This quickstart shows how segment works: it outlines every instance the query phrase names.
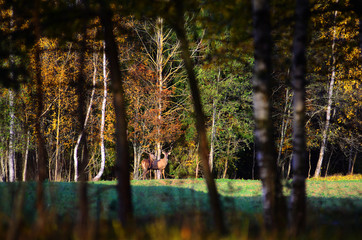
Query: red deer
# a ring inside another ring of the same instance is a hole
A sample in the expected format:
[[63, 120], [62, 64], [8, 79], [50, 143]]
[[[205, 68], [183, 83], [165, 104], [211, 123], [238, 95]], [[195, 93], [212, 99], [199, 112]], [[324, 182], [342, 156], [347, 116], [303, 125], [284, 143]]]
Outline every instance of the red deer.
[[[145, 160], [142, 161], [143, 174], [142, 176], [143, 180], [145, 176], [149, 170], [161, 170], [162, 172], [163, 177], [165, 178], [165, 174], [164, 172], [166, 167], [168, 163], [168, 154], [169, 156], [171, 152], [166, 152], [162, 151], [162, 152], [164, 156], [162, 159], [155, 161], [151, 162], [151, 163], [149, 166]], [[151, 159], [151, 155], [150, 153], [150, 157]], [[145, 165], [143, 162], [145, 161]], [[152, 155], [153, 157], [155, 156], [153, 155]]]
[[[141, 164], [143, 172], [141, 179], [145, 179], [146, 174], [151, 168], [156, 157], [153, 154], [149, 153], [149, 158], [147, 159], [143, 159], [141, 162]], [[150, 177], [151, 179], [151, 175], [150, 173]]]

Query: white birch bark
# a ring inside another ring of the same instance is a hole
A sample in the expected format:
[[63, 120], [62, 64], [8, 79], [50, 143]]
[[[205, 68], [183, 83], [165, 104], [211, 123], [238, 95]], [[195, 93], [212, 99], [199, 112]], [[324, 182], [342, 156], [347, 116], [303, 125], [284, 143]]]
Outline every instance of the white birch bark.
[[24, 161], [22, 175], [22, 181], [26, 181], [27, 166], [27, 162], [29, 150], [30, 140], [30, 134], [29, 130], [27, 131], [26, 140], [27, 138], [26, 142], [24, 158]]
[[9, 117], [10, 121], [9, 126], [9, 150], [8, 155], [9, 163], [8, 161], [9, 167], [9, 182], [14, 182], [15, 180], [15, 144], [14, 140], [15, 136], [14, 129], [14, 122], [15, 118], [14, 111], [14, 99], [13, 92], [10, 88], [9, 90]]
[[[87, 125], [91, 110], [92, 107], [95, 90], [96, 74], [97, 72], [96, 63], [94, 63], [93, 79], [93, 83], [91, 95], [89, 102], [88, 108], [86, 114], [85, 121], [84, 119], [83, 129], [85, 129]], [[83, 136], [84, 132], [82, 131], [79, 135], [77, 139], [76, 146], [75, 144], [74, 151], [73, 159], [74, 161], [74, 181], [76, 182], [78, 179], [78, 150], [80, 142]]]
[[106, 114], [106, 110], [107, 92], [107, 80], [106, 63], [105, 46], [104, 44], [103, 61], [103, 95], [102, 108], [101, 113], [102, 111], [101, 124], [100, 130], [101, 152], [101, 164], [100, 169], [98, 173], [94, 178], [95, 179], [92, 180], [97, 181], [100, 179], [104, 172], [105, 164], [105, 155], [104, 136], [105, 118]]
[[323, 130], [321, 147], [319, 156], [315, 172], [314, 177], [320, 177], [321, 173], [321, 169], [323, 161], [325, 150], [327, 144], [327, 140], [330, 121], [333, 98], [333, 91], [336, 75], [336, 59], [335, 54], [336, 32], [336, 23], [337, 11], [335, 11], [334, 14], [334, 24], [333, 31], [332, 52], [332, 70], [330, 82], [329, 84], [328, 99], [326, 114], [326, 122]]

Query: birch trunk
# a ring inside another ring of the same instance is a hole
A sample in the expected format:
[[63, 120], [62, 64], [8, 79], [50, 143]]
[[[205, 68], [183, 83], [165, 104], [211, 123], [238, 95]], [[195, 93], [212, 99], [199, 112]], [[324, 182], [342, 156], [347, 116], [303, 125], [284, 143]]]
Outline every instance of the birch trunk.
[[255, 60], [254, 66], [253, 87], [253, 97], [254, 109], [255, 129], [256, 159], [259, 165], [260, 175], [262, 182], [262, 194], [264, 213], [264, 221], [265, 225], [268, 230], [280, 230], [284, 229], [286, 216], [285, 207], [285, 200], [282, 191], [282, 187], [277, 169], [277, 160], [275, 143], [273, 135], [273, 130], [271, 118], [271, 52], [272, 48], [270, 20], [269, 5], [269, 1], [265, 0], [253, 0], [253, 8], [254, 46], [255, 50], [254, 54]]
[[15, 180], [15, 170], [16, 172], [15, 165], [15, 144], [14, 140], [15, 136], [14, 129], [14, 122], [15, 118], [14, 111], [14, 95], [13, 91], [9, 88], [9, 117], [10, 121], [9, 126], [9, 142], [8, 159], [9, 169], [8, 167], [9, 173], [9, 182], [14, 182]]
[[105, 45], [104, 43], [103, 60], [103, 93], [102, 110], [101, 108], [102, 115], [101, 119], [100, 136], [100, 141], [101, 147], [100, 145], [101, 151], [101, 166], [99, 171], [97, 175], [93, 178], [94, 181], [98, 181], [101, 177], [104, 171], [105, 165], [105, 154], [104, 137], [105, 119], [106, 113], [107, 85], [106, 62]]
[[[289, 101], [289, 89], [287, 88], [285, 96], [286, 101], [285, 104], [284, 112], [282, 120], [281, 133], [279, 145], [278, 152], [277, 162], [279, 166], [282, 164], [281, 161], [282, 150], [284, 145], [286, 132], [289, 124], [289, 120], [290, 110], [291, 101]], [[284, 171], [281, 172], [284, 174]], [[284, 163], [283, 166], [284, 168]]]
[[[82, 129], [79, 135], [78, 136], [76, 144], [74, 148], [74, 153], [73, 157], [74, 163], [74, 181], [76, 182], [78, 179], [78, 149], [81, 144], [81, 142], [84, 138], [85, 130], [88, 123], [89, 118], [93, 102], [94, 97], [96, 80], [96, 76], [97, 72], [96, 63], [94, 63], [93, 75], [92, 80], [92, 90], [90, 98], [89, 103], [85, 117], [84, 122], [80, 124], [82, 124]], [[82, 100], [80, 100], [79, 104], [81, 104]], [[84, 142], [84, 145], [88, 143]]]
[[[216, 114], [217, 110], [216, 105], [217, 105], [217, 101], [214, 96], [213, 101], [212, 108], [213, 112], [212, 117], [211, 136], [210, 141], [210, 152], [209, 159], [210, 171], [212, 174], [213, 169], [214, 155], [214, 149], [216, 130]], [[220, 76], [221, 72], [219, 68], [216, 85], [216, 89], [220, 80]], [[218, 92], [218, 88], [216, 91]], [[217, 96], [217, 93], [216, 94]]]
[[59, 142], [60, 124], [61, 104], [61, 97], [60, 90], [60, 86], [58, 86], [58, 103], [57, 120], [56, 138], [56, 140], [55, 165], [55, 173], [54, 180], [56, 181], [60, 181], [61, 179], [61, 177], [59, 169]]
[[23, 168], [22, 175], [22, 181], [26, 181], [27, 165], [28, 155], [29, 151], [30, 139], [30, 133], [28, 129], [26, 136], [26, 140], [27, 138], [26, 142], [24, 158]]
[[328, 94], [328, 100], [326, 114], [326, 122], [323, 130], [321, 147], [319, 156], [315, 172], [314, 177], [320, 177], [321, 173], [321, 169], [322, 165], [327, 142], [328, 133], [331, 115], [332, 104], [333, 100], [333, 92], [334, 84], [336, 76], [336, 58], [335, 54], [336, 32], [336, 26], [337, 11], [335, 11], [334, 14], [334, 24], [333, 31], [332, 52], [332, 70]]
[[291, 230], [293, 235], [299, 235], [304, 231], [306, 222], [306, 189], [305, 182], [307, 153], [306, 143], [305, 122], [305, 99], [306, 91], [305, 87], [306, 83], [305, 79], [306, 71], [306, 59], [305, 55], [306, 51], [307, 35], [307, 28], [309, 13], [309, 4], [308, 0], [296, 0], [296, 21], [293, 45], [292, 74], [292, 79], [291, 81], [294, 93], [293, 102], [293, 151], [292, 156], [293, 180], [291, 196], [290, 202], [291, 206], [290, 219]]

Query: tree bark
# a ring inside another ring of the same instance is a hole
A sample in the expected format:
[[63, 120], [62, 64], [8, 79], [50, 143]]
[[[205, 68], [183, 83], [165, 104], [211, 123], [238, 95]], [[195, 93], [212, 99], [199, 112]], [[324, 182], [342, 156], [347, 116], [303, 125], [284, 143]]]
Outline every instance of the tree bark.
[[94, 178], [93, 181], [98, 181], [101, 177], [103, 174], [105, 166], [105, 155], [104, 136], [105, 121], [106, 111], [107, 91], [107, 82], [106, 63], [105, 45], [104, 43], [103, 60], [103, 93], [102, 110], [101, 108], [102, 115], [101, 119], [100, 136], [100, 141], [101, 147], [100, 145], [101, 151], [101, 165], [100, 169], [98, 173]]
[[183, 1], [175, 1], [177, 11], [174, 19], [170, 19], [180, 43], [181, 56], [182, 56], [187, 74], [192, 97], [196, 120], [196, 127], [200, 144], [200, 156], [203, 172], [206, 180], [211, 207], [213, 214], [213, 218], [217, 230], [221, 233], [225, 233], [225, 224], [218, 193], [215, 182], [212, 176], [208, 160], [209, 160], [209, 147], [207, 137], [206, 135], [205, 118], [202, 107], [199, 90], [194, 71], [194, 64], [190, 56], [188, 40], [186, 36], [184, 17]]
[[118, 213], [119, 219], [123, 225], [130, 224], [133, 220], [133, 208], [131, 198], [131, 190], [129, 174], [129, 165], [130, 159], [128, 150], [127, 129], [125, 101], [125, 97], [123, 87], [123, 77], [120, 70], [120, 66], [118, 56], [118, 49], [113, 32], [113, 25], [112, 21], [113, 13], [109, 10], [103, 10], [101, 16], [101, 20], [104, 31], [104, 35], [106, 46], [106, 56], [109, 62], [110, 70], [110, 76], [113, 94], [113, 101], [116, 117], [115, 129], [116, 143], [116, 173], [118, 180], [117, 189], [119, 201], [119, 209]]
[[306, 172], [307, 150], [306, 146], [305, 117], [306, 105], [305, 107], [306, 83], [305, 77], [306, 75], [306, 57], [305, 57], [307, 38], [307, 29], [309, 14], [309, 4], [308, 0], [297, 0], [296, 5], [296, 20], [293, 44], [292, 74], [292, 78], [291, 82], [294, 93], [293, 102], [293, 155], [292, 159], [293, 179], [292, 189], [290, 201], [291, 206], [290, 219], [291, 230], [293, 235], [299, 235], [304, 231], [306, 222], [306, 193], [305, 178]]
[[22, 181], [26, 181], [27, 167], [27, 163], [29, 151], [30, 139], [30, 132], [31, 131], [27, 130], [26, 137], [26, 143], [24, 157], [23, 166], [22, 177]]
[[[85, 81], [83, 80], [77, 80], [80, 82], [78, 86], [78, 93], [79, 97], [78, 101], [80, 106], [78, 106], [79, 115], [81, 127], [80, 133], [78, 136], [76, 144], [74, 148], [74, 156], [73, 154], [74, 162], [74, 181], [76, 182], [78, 179], [78, 150], [80, 146], [84, 148], [85, 148], [87, 144], [86, 139], [87, 139], [86, 134], [86, 129], [88, 122], [91, 110], [93, 104], [94, 92], [95, 94], [96, 74], [97, 70], [96, 68], [96, 64], [94, 64], [94, 68], [92, 82], [92, 90], [86, 114], [84, 116], [84, 112], [83, 108], [85, 105], [85, 95], [84, 97]], [[86, 166], [89, 164], [84, 162], [84, 161], [88, 161], [88, 159], [82, 159], [81, 161], [83, 162], [81, 167], [82, 167], [81, 171], [84, 171]], [[86, 60], [82, 59], [80, 61], [80, 62], [84, 62]], [[80, 77], [84, 79], [84, 76]], [[83, 58], [85, 57], [83, 56], [80, 57]], [[82, 53], [80, 54], [84, 54], [86, 53]], [[83, 150], [82, 154], [84, 151], [84, 149]], [[84, 73], [79, 73], [82, 74]]]
[[336, 25], [337, 11], [335, 11], [334, 14], [334, 25], [333, 30], [332, 51], [332, 70], [328, 94], [328, 100], [326, 114], [326, 120], [325, 125], [323, 130], [321, 147], [319, 156], [315, 172], [314, 177], [320, 177], [321, 173], [321, 169], [323, 161], [325, 150], [327, 144], [327, 140], [330, 121], [333, 98], [333, 91], [336, 75], [336, 58], [335, 54], [336, 32]]
[[8, 161], [9, 167], [9, 182], [14, 182], [15, 180], [15, 170], [16, 172], [15, 165], [15, 139], [14, 126], [15, 122], [14, 107], [14, 95], [13, 91], [9, 88], [9, 117], [10, 121], [9, 126], [9, 146], [8, 155], [9, 163]]
[[262, 182], [262, 193], [264, 213], [264, 219], [265, 225], [268, 230], [280, 230], [284, 229], [286, 216], [285, 201], [282, 191], [282, 187], [277, 169], [275, 140], [274, 142], [273, 131], [271, 116], [271, 89], [272, 85], [271, 70], [271, 52], [272, 48], [269, 5], [269, 1], [265, 0], [253, 0], [253, 16], [255, 59], [254, 67], [253, 88], [254, 117], [255, 121], [255, 133], [254, 131], [256, 150], [256, 159], [259, 165], [260, 175]]

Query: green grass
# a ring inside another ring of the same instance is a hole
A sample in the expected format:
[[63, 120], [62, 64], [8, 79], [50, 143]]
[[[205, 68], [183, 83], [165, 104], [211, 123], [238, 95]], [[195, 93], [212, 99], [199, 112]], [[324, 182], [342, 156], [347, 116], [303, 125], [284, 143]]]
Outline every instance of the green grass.
[[[205, 216], [196, 221], [205, 221], [205, 225], [209, 225], [209, 204], [206, 185], [203, 179], [187, 179], [183, 180], [132, 180], [132, 196], [135, 217], [141, 222], [151, 222], [157, 219], [181, 219], [192, 216]], [[362, 211], [362, 179], [354, 180], [327, 181], [321, 180], [307, 180], [308, 212], [308, 220], [310, 228], [315, 224], [332, 227], [347, 227], [353, 231], [360, 231]], [[229, 223], [242, 221], [254, 226], [261, 225], [262, 212], [261, 191], [261, 181], [247, 180], [216, 180], [217, 187], [221, 197], [222, 206]], [[0, 183], [0, 222], [10, 221], [13, 209], [20, 207], [16, 203], [18, 196], [25, 196], [21, 212], [26, 222], [31, 222], [36, 218], [35, 203], [36, 183], [31, 182], [25, 183]], [[76, 219], [78, 196], [77, 192], [78, 184], [61, 182], [57, 183], [49, 182], [44, 184], [45, 188], [47, 210], [58, 219]], [[115, 186], [116, 182], [89, 183], [89, 196], [90, 212], [93, 219], [100, 219], [100, 221], [112, 221], [116, 219], [117, 197]], [[284, 193], [289, 194], [290, 190], [287, 183]], [[166, 221], [165, 226], [171, 223]]]

